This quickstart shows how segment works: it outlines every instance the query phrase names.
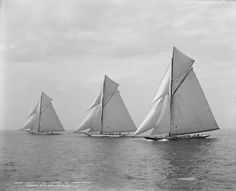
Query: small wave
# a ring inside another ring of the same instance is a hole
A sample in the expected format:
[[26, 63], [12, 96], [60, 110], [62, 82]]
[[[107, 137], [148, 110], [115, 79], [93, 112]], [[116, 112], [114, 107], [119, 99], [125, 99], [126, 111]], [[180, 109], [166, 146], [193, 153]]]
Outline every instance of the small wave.
[[168, 139], [164, 138], [162, 139], [160, 139], [159, 142], [163, 142], [170, 141]]
[[128, 175], [126, 175], [125, 178], [128, 179], [132, 179], [145, 180], [145, 178], [141, 177], [134, 176]]
[[3, 165], [5, 166], [15, 166], [14, 163], [15, 162], [8, 162]]
[[182, 178], [178, 178], [178, 180], [187, 181], [194, 181], [198, 179], [194, 177], [184, 177]]
[[143, 141], [151, 142], [155, 141], [153, 140], [146, 139]]

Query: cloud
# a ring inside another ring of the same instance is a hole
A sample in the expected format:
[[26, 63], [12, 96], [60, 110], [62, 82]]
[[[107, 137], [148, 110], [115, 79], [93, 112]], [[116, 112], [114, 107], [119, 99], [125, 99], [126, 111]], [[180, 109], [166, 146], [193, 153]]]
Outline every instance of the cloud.
[[[233, 86], [235, 82], [234, 76], [235, 72], [236, 48], [236, 27], [235, 20], [236, 14], [235, 9], [236, 3], [221, 1], [179, 1], [105, 0], [40, 0], [2, 0], [1, 17], [1, 51], [4, 55], [4, 82], [3, 91], [6, 95], [5, 99], [8, 106], [7, 113], [11, 113], [17, 105], [19, 109], [27, 110], [19, 100], [32, 99], [36, 97], [40, 91], [44, 90], [54, 97], [60, 97], [62, 102], [57, 104], [67, 125], [72, 127], [81, 120], [85, 110], [98, 91], [104, 74], [108, 75], [120, 84], [121, 93], [126, 101], [131, 114], [136, 121], [140, 122], [150, 107], [151, 99], [159, 84], [165, 70], [171, 59], [172, 47], [175, 46], [196, 60], [194, 67], [197, 74], [210, 103], [214, 103], [213, 108], [221, 119], [222, 125], [226, 118], [220, 116], [220, 101], [228, 96], [236, 95]], [[70, 105], [73, 115], [69, 116], [63, 109]], [[226, 93], [215, 93], [223, 90], [227, 88]], [[70, 123], [71, 117], [75, 117], [74, 122]], [[13, 106], [12, 100], [18, 100]], [[63, 103], [63, 97], [68, 103]], [[226, 109], [231, 104], [227, 102]], [[20, 113], [18, 119], [22, 118]]]
[[[65, 55], [63, 56], [100, 54], [119, 57], [135, 56], [141, 54], [153, 54], [175, 44], [183, 44], [182, 38], [186, 40], [184, 44], [194, 43], [194, 46], [200, 46], [204, 43], [206, 47], [210, 45], [215, 45], [228, 44], [228, 40], [234, 38], [234, 30], [227, 27], [234, 24], [235, 13], [232, 6], [225, 4], [208, 4], [195, 2], [191, 3], [173, 1], [169, 2], [141, 1], [114, 1], [102, 0], [98, 2], [94, 0], [84, 1], [65, 1], [61, 0], [56, 2], [52, 1], [4, 1], [4, 24], [7, 48], [6, 54], [8, 59], [12, 61], [34, 61], [57, 55]], [[200, 37], [203, 41], [195, 41]], [[13, 15], [20, 15], [19, 17], [11, 16]], [[229, 51], [233, 53], [234, 49]]]

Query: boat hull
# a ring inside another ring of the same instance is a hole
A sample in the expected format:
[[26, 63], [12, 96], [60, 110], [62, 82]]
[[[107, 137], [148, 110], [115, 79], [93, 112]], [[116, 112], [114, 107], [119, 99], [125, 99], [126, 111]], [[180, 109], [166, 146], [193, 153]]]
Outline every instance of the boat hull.
[[164, 138], [156, 137], [144, 137], [145, 139], [150, 140], [157, 141], [162, 140], [167, 138], [162, 137]]
[[143, 137], [146, 139], [156, 141], [166, 140], [166, 139], [170, 141], [184, 140], [189, 139], [204, 139], [208, 137], [210, 137], [210, 135], [193, 135], [195, 136], [185, 135], [187, 136], [182, 136], [166, 137], [162, 137], [164, 138], [158, 137]]
[[115, 135], [111, 134], [91, 134], [88, 136], [93, 137], [107, 137], [116, 138], [125, 137], [128, 135], [117, 135], [113, 134]]
[[78, 133], [86, 135], [90, 137], [106, 137], [117, 138], [131, 136], [128, 134], [101, 134], [95, 133], [91, 134], [86, 132], [76, 132], [76, 131], [73, 133]]

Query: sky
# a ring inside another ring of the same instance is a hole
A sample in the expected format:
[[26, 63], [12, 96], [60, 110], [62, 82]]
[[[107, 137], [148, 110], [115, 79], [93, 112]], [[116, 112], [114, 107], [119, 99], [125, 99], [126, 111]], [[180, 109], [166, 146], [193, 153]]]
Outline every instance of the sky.
[[158, 87], [166, 69], [171, 60], [173, 45], [195, 60], [194, 69], [218, 124], [221, 129], [235, 128], [236, 118], [236, 1], [230, 0], [134, 0], [2, 0], [0, 10], [0, 94], [0, 129], [19, 129], [25, 121], [29, 113], [36, 104], [42, 91], [52, 98], [55, 109], [65, 129], [70, 130], [76, 130], [87, 114], [87, 110], [93, 100], [99, 92], [105, 74], [115, 81], [120, 84], [119, 89], [122, 97], [136, 125], [139, 125], [153, 106], [152, 99]]

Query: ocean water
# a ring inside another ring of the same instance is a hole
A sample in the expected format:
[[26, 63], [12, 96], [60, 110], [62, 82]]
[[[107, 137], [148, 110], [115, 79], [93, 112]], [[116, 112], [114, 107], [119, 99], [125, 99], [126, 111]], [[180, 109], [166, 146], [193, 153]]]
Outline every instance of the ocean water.
[[11, 191], [64, 190], [183, 190], [236, 190], [236, 131], [232, 130], [220, 130], [214, 133], [211, 138], [203, 140], [186, 140], [167, 142], [159, 142], [147, 141], [142, 138], [93, 138], [82, 135], [67, 132], [63, 135], [51, 136], [40, 136], [28, 134], [24, 131], [0, 131], [0, 190], [3, 191], [7, 190]]

